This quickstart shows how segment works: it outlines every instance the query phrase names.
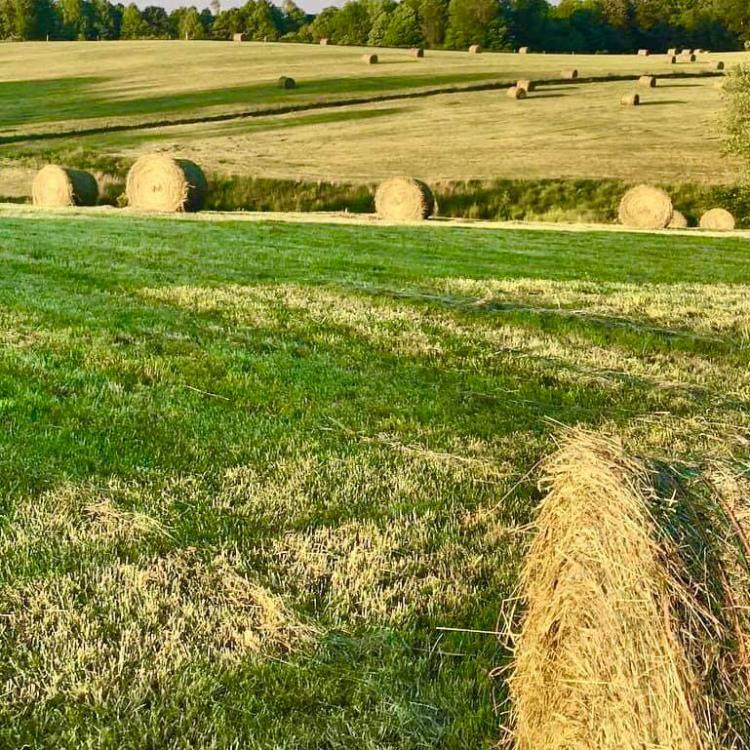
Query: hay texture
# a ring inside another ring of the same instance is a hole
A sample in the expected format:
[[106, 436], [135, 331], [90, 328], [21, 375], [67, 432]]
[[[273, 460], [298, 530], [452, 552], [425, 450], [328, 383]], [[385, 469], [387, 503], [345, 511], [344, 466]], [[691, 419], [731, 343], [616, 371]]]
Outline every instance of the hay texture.
[[278, 87], [282, 89], [292, 89], [296, 88], [296, 82], [293, 78], [285, 76], [281, 76], [278, 80]]
[[572, 69], [570, 70], [565, 70], [561, 72], [561, 78], [564, 80], [575, 80], [579, 78], [579, 74], [577, 69]]
[[640, 95], [636, 93], [624, 95], [621, 99], [621, 106], [640, 106]]
[[378, 216], [385, 220], [399, 222], [408, 222], [425, 220], [435, 213], [436, 205], [432, 191], [426, 184], [416, 179], [405, 177], [395, 177], [387, 180], [380, 184], [375, 194], [375, 205]]
[[626, 456], [618, 444], [582, 431], [570, 431], [559, 450], [545, 464], [542, 488], [547, 491], [536, 520], [537, 532], [529, 550], [522, 575], [522, 595], [527, 607], [516, 647], [514, 670], [510, 682], [517, 750], [702, 750], [701, 728], [693, 713], [700, 694], [699, 683], [673, 630], [672, 607], [676, 588], [658, 545], [656, 526], [650, 512], [646, 470]]
[[668, 228], [673, 229], [683, 229], [688, 227], [689, 225], [688, 221], [685, 215], [681, 212], [674, 209], [672, 218], [669, 224], [668, 223]]
[[719, 231], [729, 231], [734, 230], [736, 222], [734, 216], [728, 211], [722, 208], [713, 208], [703, 214], [700, 220], [700, 227], [704, 229]]
[[424, 58], [425, 53], [423, 48], [412, 48], [409, 52], [410, 55], [415, 58]]
[[638, 80], [638, 85], [642, 87], [649, 88], [655, 88], [657, 84], [657, 80], [655, 76], [647, 75], [642, 75]]
[[137, 210], [163, 212], [179, 212], [198, 211], [203, 205], [207, 191], [207, 182], [202, 170], [191, 161], [173, 158], [162, 154], [145, 155], [138, 159], [128, 174], [126, 185], [126, 192], [129, 206]]
[[621, 223], [628, 227], [644, 229], [662, 229], [667, 227], [672, 218], [673, 212], [673, 206], [670, 197], [662, 190], [646, 185], [640, 185], [631, 189], [623, 196], [619, 208], [619, 218]]
[[370, 65], [378, 63], [378, 56], [375, 54], [365, 54], [360, 58], [363, 62]]
[[516, 86], [512, 86], [507, 91], [507, 97], [517, 100], [521, 100], [526, 99], [528, 95], [526, 89]]
[[470, 46], [468, 50], [470, 54], [477, 54], [481, 53], [481, 46], [477, 44], [475, 44]]
[[533, 92], [536, 88], [535, 82], [528, 79], [517, 80], [516, 87], [524, 89], [528, 93]]
[[47, 208], [78, 206], [91, 206], [96, 205], [98, 198], [98, 186], [95, 177], [86, 171], [65, 168], [57, 165], [47, 165], [40, 170], [35, 177], [32, 184], [32, 200], [34, 205]]

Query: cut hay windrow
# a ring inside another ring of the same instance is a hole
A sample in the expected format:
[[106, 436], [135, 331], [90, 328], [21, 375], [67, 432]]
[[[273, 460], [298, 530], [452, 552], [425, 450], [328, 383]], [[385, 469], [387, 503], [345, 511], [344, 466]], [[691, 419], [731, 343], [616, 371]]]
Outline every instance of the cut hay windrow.
[[735, 229], [736, 222], [734, 216], [728, 211], [722, 208], [713, 208], [704, 213], [700, 218], [700, 228], [716, 231], [731, 231]]
[[198, 211], [203, 205], [207, 191], [207, 184], [205, 176], [200, 168], [192, 162], [184, 159], [175, 159], [162, 154], [154, 154], [140, 157], [129, 171], [126, 184], [126, 191], [129, 207], [139, 210], [161, 212], [175, 212]]
[[409, 222], [425, 220], [434, 214], [436, 209], [436, 204], [434, 196], [431, 190], [424, 182], [408, 177], [395, 177], [384, 181], [378, 187], [375, 197], [375, 205], [378, 216], [385, 220], [399, 222]]
[[643, 750], [647, 748], [703, 750], [701, 723], [695, 717], [701, 698], [698, 679], [674, 631], [671, 614], [676, 588], [657, 542], [658, 533], [649, 509], [647, 473], [642, 465], [628, 458], [618, 444], [580, 431], [573, 431], [544, 466], [543, 490], [547, 491], [536, 520], [537, 532], [529, 550], [522, 575], [522, 595], [527, 607], [516, 649], [514, 670], [510, 682], [517, 750]]
[[619, 218], [621, 223], [627, 227], [643, 229], [665, 229], [669, 224], [673, 215], [673, 206], [670, 197], [661, 189], [646, 185], [639, 185], [627, 191], [621, 201], [619, 208]]
[[49, 208], [79, 206], [95, 206], [98, 199], [98, 185], [93, 175], [82, 170], [65, 168], [57, 165], [46, 165], [36, 175], [32, 184], [32, 200], [34, 205]]

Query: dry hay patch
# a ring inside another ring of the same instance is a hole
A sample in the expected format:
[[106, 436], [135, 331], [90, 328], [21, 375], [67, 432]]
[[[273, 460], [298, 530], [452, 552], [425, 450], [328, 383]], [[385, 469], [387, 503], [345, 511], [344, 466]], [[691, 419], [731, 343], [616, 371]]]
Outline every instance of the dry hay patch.
[[133, 700], [165, 688], [171, 677], [193, 660], [204, 660], [229, 666], [249, 655], [269, 656], [289, 653], [314, 640], [315, 632], [296, 617], [282, 598], [242, 574], [237, 560], [225, 555], [204, 563], [194, 550], [187, 549], [144, 564], [119, 563], [44, 579], [35, 579], [0, 589], [0, 603], [3, 613], [0, 634], [5, 650], [13, 654], [12, 666], [5, 671], [3, 690], [10, 703], [48, 702], [60, 697], [98, 703], [112, 690], [122, 690], [124, 682]]

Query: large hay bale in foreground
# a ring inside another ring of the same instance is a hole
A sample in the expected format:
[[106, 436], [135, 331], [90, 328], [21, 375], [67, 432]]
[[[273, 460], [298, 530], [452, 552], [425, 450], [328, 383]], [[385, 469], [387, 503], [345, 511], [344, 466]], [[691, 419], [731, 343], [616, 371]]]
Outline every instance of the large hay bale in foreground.
[[571, 69], [569, 70], [565, 70], [561, 72], [561, 78], [564, 80], [576, 80], [579, 76], [578, 69]]
[[507, 93], [507, 97], [517, 100], [521, 100], [526, 99], [528, 95], [526, 89], [516, 86], [508, 88]]
[[65, 168], [57, 165], [46, 165], [36, 175], [32, 184], [32, 201], [35, 206], [51, 208], [77, 206], [95, 206], [98, 199], [98, 185], [93, 175], [82, 170]]
[[436, 206], [434, 196], [430, 188], [424, 183], [416, 179], [405, 177], [396, 177], [383, 181], [376, 190], [375, 201], [376, 212], [380, 218], [390, 221], [421, 221], [427, 219], [435, 212]]
[[419, 58], [424, 58], [425, 53], [423, 48], [411, 48], [409, 52], [412, 57]]
[[640, 106], [640, 95], [636, 93], [624, 95], [621, 99], [621, 106]]
[[200, 167], [188, 160], [177, 159], [161, 154], [154, 154], [140, 157], [129, 171], [126, 184], [126, 193], [129, 206], [137, 210], [163, 212], [188, 212], [197, 211], [202, 208], [207, 192], [207, 181]]
[[646, 185], [639, 185], [629, 190], [622, 199], [619, 208], [619, 218], [621, 223], [628, 227], [644, 229], [663, 229], [667, 227], [672, 218], [673, 212], [673, 207], [671, 199], [663, 190]]
[[364, 54], [361, 58], [363, 62], [370, 65], [378, 63], [378, 56], [375, 54]]
[[669, 229], [680, 229], [687, 228], [689, 225], [687, 218], [683, 213], [674, 209], [672, 218], [669, 223], [668, 226]]
[[477, 44], [475, 44], [470, 46], [468, 50], [470, 54], [477, 54], [481, 53], [481, 46]]
[[296, 88], [296, 82], [293, 78], [285, 76], [281, 76], [278, 80], [278, 84], [279, 88], [286, 89], [292, 89]]
[[703, 214], [700, 220], [700, 228], [717, 231], [729, 231], [734, 230], [736, 224], [734, 216], [728, 211], [722, 208], [713, 208]]
[[670, 567], [649, 502], [651, 495], [646, 467], [628, 457], [616, 442], [580, 431], [570, 431], [559, 450], [545, 463], [542, 487], [547, 493], [537, 512], [535, 536], [528, 551], [521, 578], [521, 594], [526, 603], [510, 684], [517, 750], [642, 750], [646, 748], [703, 749], [702, 722], [695, 718], [703, 697], [698, 675], [680, 638], [679, 609], [690, 602], [689, 594]]
[[528, 93], [533, 92], [536, 88], [535, 82], [528, 79], [517, 80], [516, 87], [524, 89]]
[[657, 80], [655, 76], [649, 75], [642, 75], [638, 80], [638, 85], [642, 87], [650, 88], [654, 88], [657, 84]]

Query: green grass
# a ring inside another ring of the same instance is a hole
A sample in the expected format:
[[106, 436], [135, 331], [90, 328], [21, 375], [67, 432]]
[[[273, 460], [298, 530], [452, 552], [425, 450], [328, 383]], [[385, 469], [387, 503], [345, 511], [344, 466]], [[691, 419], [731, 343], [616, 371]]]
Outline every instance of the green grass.
[[0, 628], [0, 748], [489, 748], [501, 735], [492, 700], [503, 701], [505, 682], [488, 674], [509, 655], [493, 637], [437, 632], [439, 626], [493, 630], [504, 599], [513, 595], [531, 513], [539, 498], [531, 468], [550, 449], [557, 422], [605, 427], [647, 454], [691, 464], [716, 454], [746, 462], [750, 312], [750, 258], [745, 240], [602, 233], [565, 233], [192, 221], [127, 217], [17, 216], [6, 208], [0, 228]]

